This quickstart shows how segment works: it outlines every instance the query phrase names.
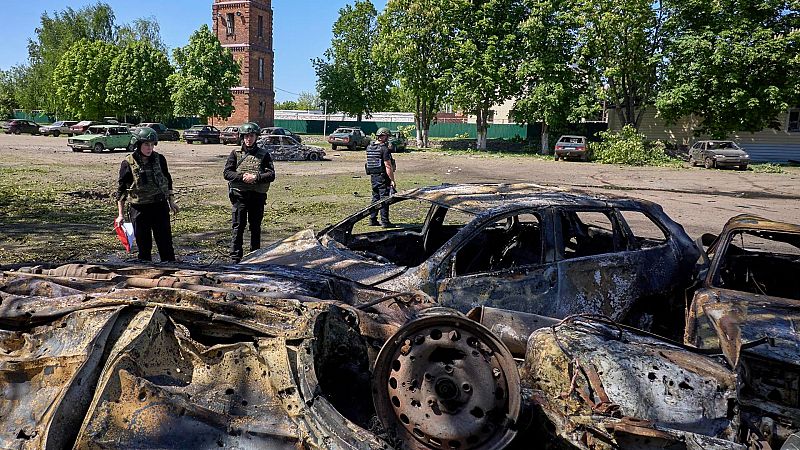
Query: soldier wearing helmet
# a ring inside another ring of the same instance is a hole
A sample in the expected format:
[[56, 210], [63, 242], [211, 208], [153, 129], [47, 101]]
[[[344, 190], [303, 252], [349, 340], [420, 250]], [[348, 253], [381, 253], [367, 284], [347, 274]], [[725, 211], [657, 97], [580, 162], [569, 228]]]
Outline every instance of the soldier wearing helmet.
[[[366, 148], [366, 160], [365, 169], [367, 174], [371, 176], [372, 196], [372, 201], [376, 202], [386, 197], [390, 196], [392, 192], [396, 190], [395, 175], [395, 162], [392, 156], [392, 151], [388, 143], [388, 139], [391, 134], [388, 128], [382, 127], [377, 130], [376, 134], [377, 138]], [[384, 203], [380, 209], [380, 224], [378, 221], [378, 210], [371, 210], [370, 224], [374, 226], [382, 225], [385, 229], [394, 226], [389, 219], [388, 203]]]
[[177, 215], [179, 208], [175, 203], [172, 180], [165, 157], [154, 151], [158, 138], [156, 131], [147, 126], [134, 131], [131, 143], [135, 150], [122, 161], [119, 172], [117, 197], [118, 215], [116, 223], [121, 224], [124, 220], [126, 202], [129, 207], [129, 214], [138, 248], [138, 260], [151, 261], [152, 241], [155, 240], [161, 262], [175, 261], [170, 220], [170, 211]]
[[230, 255], [234, 263], [238, 263], [243, 255], [243, 237], [245, 229], [248, 224], [250, 229], [250, 252], [260, 248], [261, 238], [261, 227], [268, 190], [271, 182], [275, 180], [275, 172], [273, 162], [265, 143], [257, 141], [261, 129], [256, 123], [245, 123], [238, 128], [242, 144], [241, 148], [232, 151], [225, 164], [223, 175], [229, 186], [229, 196], [232, 206], [232, 226], [233, 234], [230, 249]]

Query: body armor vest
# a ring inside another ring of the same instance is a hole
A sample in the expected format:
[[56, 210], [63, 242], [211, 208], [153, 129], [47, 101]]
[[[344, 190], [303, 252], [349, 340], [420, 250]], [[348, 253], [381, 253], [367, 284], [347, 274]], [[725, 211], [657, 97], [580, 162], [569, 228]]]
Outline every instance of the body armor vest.
[[[237, 162], [237, 172], [242, 174], [249, 173], [256, 175], [260, 173], [261, 164], [268, 152], [266, 147], [259, 145], [256, 154], [245, 153], [242, 149], [236, 150]], [[258, 192], [264, 194], [268, 191], [270, 183], [258, 183], [249, 184], [242, 181], [229, 181], [229, 188], [234, 190]]]
[[169, 191], [169, 182], [167, 178], [163, 173], [160, 163], [160, 156], [154, 151], [148, 159], [148, 164], [141, 165], [131, 153], [125, 158], [130, 166], [133, 176], [133, 182], [127, 190], [128, 201], [133, 204], [148, 204], [161, 202], [167, 200]]
[[366, 148], [366, 162], [365, 166], [366, 174], [371, 175], [383, 174], [386, 173], [384, 162], [381, 157], [382, 151], [382, 147], [386, 147], [386, 145], [377, 142], [373, 142]]

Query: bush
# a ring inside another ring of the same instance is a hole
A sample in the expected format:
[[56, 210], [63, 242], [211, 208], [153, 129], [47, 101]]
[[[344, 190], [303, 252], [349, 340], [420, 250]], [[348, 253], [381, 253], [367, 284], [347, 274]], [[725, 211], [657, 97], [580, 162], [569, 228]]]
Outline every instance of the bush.
[[627, 125], [618, 132], [608, 131], [599, 132], [598, 135], [602, 138], [601, 142], [589, 143], [589, 148], [597, 161], [608, 164], [620, 164], [640, 166], [668, 164], [671, 160], [666, 153], [666, 145], [660, 141], [646, 141], [644, 135], [637, 132], [631, 125]]
[[398, 125], [397, 130], [401, 132], [407, 137], [411, 137], [416, 136], [416, 126], [412, 124], [412, 125], [399, 126]]
[[784, 173], [783, 169], [781, 165], [772, 163], [764, 163], [762, 164], [753, 164], [750, 166], [753, 171], [757, 173]]

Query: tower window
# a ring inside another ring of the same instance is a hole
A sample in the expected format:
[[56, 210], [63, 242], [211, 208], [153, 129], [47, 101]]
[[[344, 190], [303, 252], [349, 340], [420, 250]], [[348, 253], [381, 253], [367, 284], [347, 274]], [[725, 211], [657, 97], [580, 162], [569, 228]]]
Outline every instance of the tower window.
[[258, 30], [257, 35], [259, 38], [263, 38], [263, 17], [264, 16], [260, 15], [258, 17]]
[[260, 80], [264, 80], [264, 60], [263, 58], [259, 58], [258, 63], [258, 79]]
[[233, 13], [227, 13], [226, 18], [226, 24], [227, 36], [231, 36], [235, 34], [235, 26], [234, 17], [235, 17]]
[[264, 117], [265, 115], [266, 109], [266, 105], [264, 101], [259, 101], [258, 110], [259, 117]]

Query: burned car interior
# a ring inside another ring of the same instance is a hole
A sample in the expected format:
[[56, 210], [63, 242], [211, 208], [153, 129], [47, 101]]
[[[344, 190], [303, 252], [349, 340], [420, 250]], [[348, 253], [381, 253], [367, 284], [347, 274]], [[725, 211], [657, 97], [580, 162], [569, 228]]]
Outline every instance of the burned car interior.
[[800, 284], [786, 281], [800, 274], [800, 235], [792, 233], [785, 233], [755, 230], [743, 230], [732, 233], [726, 247], [724, 257], [712, 284], [717, 287], [756, 294], [800, 300]]

